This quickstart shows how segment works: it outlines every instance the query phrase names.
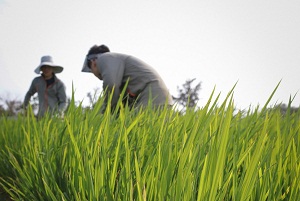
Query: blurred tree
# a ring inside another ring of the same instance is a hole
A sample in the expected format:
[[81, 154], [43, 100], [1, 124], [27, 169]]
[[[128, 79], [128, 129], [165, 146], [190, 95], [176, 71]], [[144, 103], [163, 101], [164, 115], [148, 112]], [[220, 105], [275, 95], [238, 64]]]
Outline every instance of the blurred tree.
[[174, 101], [178, 103], [185, 108], [191, 108], [196, 106], [199, 99], [199, 92], [201, 88], [201, 82], [198, 83], [193, 89], [192, 84], [196, 79], [196, 78], [193, 79], [188, 79], [182, 86], [182, 88], [177, 87], [178, 95], [178, 97], [173, 96]]
[[4, 113], [5, 114], [6, 111], [2, 104], [0, 106], [0, 115], [1, 117]]
[[101, 89], [97, 87], [98, 88], [94, 88], [93, 91], [94, 92], [88, 92], [87, 95], [89, 102], [90, 107], [93, 108], [96, 103], [98, 100], [101, 94]]
[[284, 104], [279, 104], [274, 106], [274, 108], [280, 108], [280, 111], [284, 116], [287, 112], [292, 113], [298, 113], [299, 109], [299, 107], [293, 107], [290, 105], [285, 104], [283, 103]]
[[14, 116], [17, 115], [18, 111], [18, 109], [22, 104], [22, 102], [18, 100], [14, 99], [12, 99], [0, 97], [0, 115], [10, 116]]
[[[19, 113], [24, 113], [25, 115], [26, 110], [23, 106], [23, 102], [22, 101], [17, 99], [18, 98], [10, 98], [9, 95], [6, 95], [6, 97], [1, 96], [0, 99], [0, 115], [11, 116], [15, 116]], [[30, 101], [30, 104], [35, 114], [37, 113], [38, 109], [38, 98], [37, 94], [35, 95], [34, 95]]]

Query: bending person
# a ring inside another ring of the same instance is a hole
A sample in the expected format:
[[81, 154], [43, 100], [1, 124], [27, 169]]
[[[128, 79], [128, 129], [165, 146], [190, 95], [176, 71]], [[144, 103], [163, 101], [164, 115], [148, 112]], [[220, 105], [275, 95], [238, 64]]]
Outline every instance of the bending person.
[[84, 62], [82, 72], [91, 72], [98, 78], [103, 81], [103, 90], [106, 90], [105, 103], [102, 112], [106, 109], [109, 96], [112, 91], [111, 109], [114, 110], [120, 97], [120, 95], [124, 87], [127, 86], [126, 91], [126, 100], [130, 107], [143, 107], [147, 106], [150, 100], [154, 107], [164, 106], [165, 104], [172, 105], [172, 98], [164, 82], [160, 76], [152, 67], [136, 57], [124, 54], [111, 52], [107, 46], [103, 45], [99, 46], [95, 45], [90, 48]]

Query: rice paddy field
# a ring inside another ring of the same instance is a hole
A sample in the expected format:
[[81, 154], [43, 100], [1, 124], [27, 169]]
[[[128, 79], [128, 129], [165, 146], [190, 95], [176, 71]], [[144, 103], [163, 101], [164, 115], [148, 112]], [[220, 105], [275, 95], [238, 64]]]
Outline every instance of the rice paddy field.
[[299, 112], [293, 113], [288, 109], [284, 115], [278, 108], [266, 108], [272, 96], [265, 105], [246, 111], [235, 111], [232, 90], [221, 104], [218, 97], [213, 99], [213, 94], [205, 106], [196, 110], [190, 109], [183, 113], [167, 108], [155, 111], [150, 108], [133, 112], [126, 107], [121, 106], [118, 114], [111, 113], [108, 109], [103, 115], [98, 113], [103, 103], [100, 99], [92, 110], [85, 110], [72, 102], [64, 118], [47, 116], [37, 121], [31, 111], [25, 116], [20, 116], [16, 119], [0, 117], [0, 193], [9, 200], [90, 200], [152, 200], [156, 201], [163, 200], [179, 201], [186, 200], [222, 201], [295, 200], [300, 200], [300, 116]]

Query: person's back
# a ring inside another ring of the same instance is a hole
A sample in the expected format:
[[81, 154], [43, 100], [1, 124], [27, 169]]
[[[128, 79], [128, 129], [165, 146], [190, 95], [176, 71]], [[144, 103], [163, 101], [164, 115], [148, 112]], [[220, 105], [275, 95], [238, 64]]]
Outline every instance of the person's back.
[[[103, 76], [111, 74], [119, 74], [120, 76], [114, 79], [110, 76], [108, 81], [106, 82], [105, 78], [103, 78], [104, 83], [103, 87], [105, 88], [109, 85], [115, 85], [115, 87], [121, 87], [122, 91], [122, 86], [126, 85], [128, 80], [127, 90], [132, 96], [136, 96], [137, 98], [136, 102], [137, 106], [143, 105], [144, 106], [148, 105], [150, 99], [153, 105], [157, 105], [172, 104], [172, 98], [164, 82], [161, 77], [156, 70], [146, 63], [139, 59], [133, 56], [118, 53], [114, 53], [108, 52], [98, 57], [99, 63], [99, 68], [100, 72], [103, 72]], [[112, 65], [118, 66], [118, 68], [111, 68], [112, 63], [115, 63]]]

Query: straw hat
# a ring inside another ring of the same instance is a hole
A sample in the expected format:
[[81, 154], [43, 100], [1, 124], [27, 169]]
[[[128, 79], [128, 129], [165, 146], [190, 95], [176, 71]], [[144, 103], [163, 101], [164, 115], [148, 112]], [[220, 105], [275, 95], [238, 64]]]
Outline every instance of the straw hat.
[[41, 62], [39, 66], [34, 70], [35, 73], [40, 74], [41, 70], [41, 67], [44, 66], [49, 66], [53, 68], [53, 72], [56, 73], [61, 73], [63, 71], [63, 67], [57, 65], [53, 63], [53, 60], [51, 56], [44, 56], [42, 57], [41, 58]]

